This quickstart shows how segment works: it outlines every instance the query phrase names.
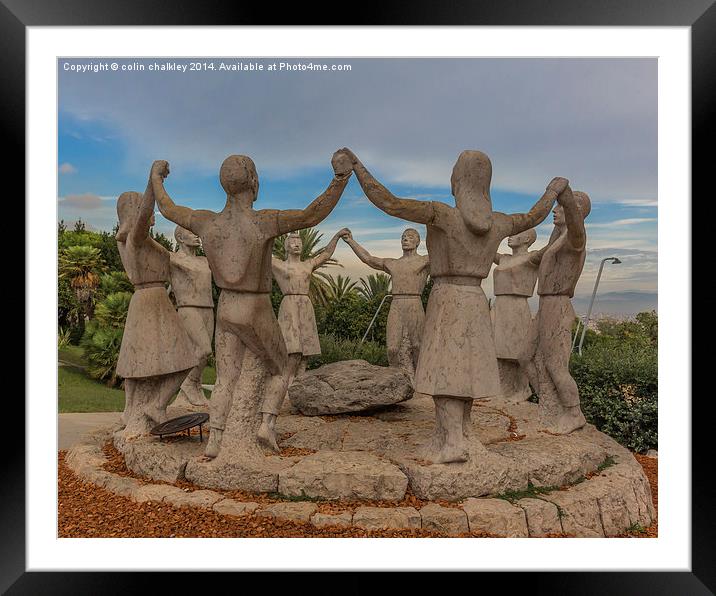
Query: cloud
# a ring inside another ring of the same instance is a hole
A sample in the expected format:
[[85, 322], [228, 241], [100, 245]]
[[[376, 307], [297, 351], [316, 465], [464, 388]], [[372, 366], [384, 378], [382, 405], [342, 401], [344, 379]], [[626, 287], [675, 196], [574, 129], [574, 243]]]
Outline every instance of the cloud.
[[351, 59], [353, 71], [321, 75], [300, 73], [220, 75], [208, 71], [191, 73], [105, 72], [88, 77], [60, 71], [60, 111], [88, 123], [99, 122], [116, 132], [114, 143], [124, 146], [127, 172], [144, 176], [153, 159], [168, 158], [176, 175], [214, 174], [227, 154], [242, 153], [253, 156], [260, 175], [291, 176], [308, 168], [327, 167], [333, 151], [346, 144], [387, 183], [449, 188], [450, 172], [461, 149], [483, 149], [493, 160], [493, 187], [538, 196], [554, 175], [567, 176], [574, 188], [587, 190], [595, 201], [657, 201], [657, 59]]
[[657, 218], [653, 217], [651, 218], [629, 218], [614, 220], [609, 222], [597, 223], [586, 223], [586, 229], [595, 228], [611, 228], [615, 226], [628, 226], [654, 222], [658, 222]]
[[656, 199], [622, 199], [615, 201], [624, 206], [645, 207], [657, 207], [658, 203]]
[[68, 195], [59, 199], [60, 204], [65, 207], [71, 207], [75, 209], [86, 210], [93, 210], [98, 209], [104, 206], [103, 198], [95, 194], [89, 193], [77, 195]]
[[60, 165], [58, 169], [60, 174], [72, 174], [77, 172], [77, 168], [70, 163], [69, 162], [65, 162]]

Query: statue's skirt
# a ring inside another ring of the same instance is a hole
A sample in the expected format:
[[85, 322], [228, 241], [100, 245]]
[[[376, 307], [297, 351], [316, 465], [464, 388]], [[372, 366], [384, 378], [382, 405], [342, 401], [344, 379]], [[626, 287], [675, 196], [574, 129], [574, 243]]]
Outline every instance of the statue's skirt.
[[305, 356], [320, 354], [321, 351], [313, 304], [307, 294], [287, 294], [283, 298], [279, 308], [278, 320], [286, 345], [287, 354], [296, 353], [301, 353]]
[[496, 356], [500, 359], [508, 359], [517, 360], [524, 353], [532, 322], [532, 314], [528, 302], [527, 297], [514, 295], [497, 295], [495, 299], [494, 308], [494, 332]]
[[[402, 344], [407, 337], [412, 350], [418, 353], [422, 336], [425, 317], [425, 313], [420, 295], [405, 295], [395, 294], [392, 299], [387, 320], [386, 335], [386, 342], [388, 350], [388, 358], [391, 366], [399, 366], [399, 352]], [[396, 357], [396, 362], [390, 361]]]
[[190, 369], [199, 364], [192, 342], [183, 327], [179, 317], [170, 300], [164, 287], [137, 288], [131, 299], [125, 324], [116, 372], [122, 378], [138, 378], [162, 375]]
[[423, 333], [415, 380], [416, 392], [434, 396], [452, 396], [472, 399], [500, 395], [499, 377], [488, 302], [478, 280], [472, 285], [463, 285], [447, 282], [436, 277], [427, 306]]

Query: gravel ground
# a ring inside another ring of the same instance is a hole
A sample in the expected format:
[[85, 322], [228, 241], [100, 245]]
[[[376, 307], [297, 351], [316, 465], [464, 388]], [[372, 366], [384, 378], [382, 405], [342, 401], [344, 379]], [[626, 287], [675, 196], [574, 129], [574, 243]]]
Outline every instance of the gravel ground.
[[[58, 453], [58, 537], [442, 537], [439, 533], [422, 530], [395, 530], [369, 531], [356, 528], [317, 528], [312, 525], [262, 518], [252, 515], [237, 517], [219, 514], [211, 510], [185, 507], [179, 508], [156, 502], [136, 503], [125, 497], [118, 496], [92, 484], [81, 481], [64, 463], [65, 450]], [[401, 502], [317, 503], [321, 513], [331, 513], [352, 509], [361, 505], [390, 507], [405, 506], [421, 507], [428, 502], [407, 494]], [[109, 443], [102, 449], [109, 460], [104, 469], [116, 474], [134, 476], [125, 466], [123, 456]], [[652, 487], [655, 509], [658, 505], [657, 480], [658, 460], [636, 455], [646, 474]], [[285, 501], [266, 495], [258, 495], [233, 491], [218, 491], [231, 498], [265, 504]], [[625, 537], [656, 537], [658, 524], [654, 522], [648, 529], [624, 534]], [[179, 481], [174, 485], [183, 488], [197, 488], [188, 483]], [[487, 537], [482, 533], [469, 533], [462, 537]], [[441, 505], [454, 507], [458, 504], [439, 501]]]

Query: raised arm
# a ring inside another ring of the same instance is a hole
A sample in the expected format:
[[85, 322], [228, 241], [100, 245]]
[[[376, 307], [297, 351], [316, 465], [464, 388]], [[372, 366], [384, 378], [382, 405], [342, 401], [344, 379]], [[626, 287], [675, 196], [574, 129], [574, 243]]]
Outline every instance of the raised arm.
[[568, 185], [564, 190], [557, 198], [558, 203], [563, 207], [566, 226], [567, 228], [567, 239], [571, 247], [576, 250], [581, 250], [585, 247], [586, 241], [586, 232], [584, 222], [584, 217], [571, 189]]
[[147, 186], [140, 205], [139, 212], [132, 228], [128, 233], [133, 243], [136, 244], [148, 237], [151, 224], [151, 219], [154, 212], [155, 202], [151, 184], [151, 181]]
[[164, 217], [189, 230], [196, 233], [192, 228], [192, 216], [195, 211], [190, 208], [176, 205], [169, 196], [164, 187], [164, 180], [169, 174], [169, 163], [163, 160], [156, 160], [152, 166], [150, 176], [150, 183], [160, 211]]
[[515, 235], [540, 224], [548, 215], [557, 197], [568, 185], [568, 180], [560, 177], [555, 177], [548, 185], [545, 192], [542, 196], [533, 206], [528, 213], [514, 214], [510, 215], [513, 225], [511, 235]]
[[316, 269], [322, 266], [333, 256], [339, 239], [346, 233], [350, 233], [347, 228], [344, 228], [336, 233], [329, 242], [317, 256], [312, 259], [312, 268]]
[[327, 217], [336, 205], [343, 192], [352, 172], [350, 161], [346, 155], [339, 151], [333, 154], [332, 162], [334, 173], [334, 177], [325, 191], [313, 201], [304, 210], [283, 210], [278, 212], [278, 225], [279, 235], [305, 228], [315, 226]]
[[499, 253], [496, 253], [493, 259], [494, 264], [499, 265], [501, 257], [504, 256]]
[[385, 259], [379, 258], [372, 255], [352, 238], [352, 233], [348, 230], [343, 236], [344, 241], [349, 245], [360, 260], [372, 268], [381, 271], [386, 271], [385, 266]]
[[348, 148], [342, 150], [347, 153], [352, 160], [353, 170], [364, 192], [369, 200], [380, 209], [390, 215], [418, 223], [429, 224], [434, 218], [434, 211], [432, 202], [401, 198], [395, 196], [379, 182], [375, 179], [355, 155]]

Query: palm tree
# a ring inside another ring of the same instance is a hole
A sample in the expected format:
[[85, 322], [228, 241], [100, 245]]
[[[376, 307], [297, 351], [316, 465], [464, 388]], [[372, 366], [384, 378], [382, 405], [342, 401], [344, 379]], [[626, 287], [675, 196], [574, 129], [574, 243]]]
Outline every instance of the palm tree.
[[80, 303], [84, 305], [86, 318], [89, 319], [92, 313], [92, 307], [94, 294], [100, 283], [100, 274], [107, 269], [98, 248], [85, 245], [78, 246], [70, 246], [62, 250], [59, 256], [59, 277], [68, 279]]
[[[324, 249], [316, 249], [324, 235], [316, 228], [307, 228], [297, 231], [302, 242], [302, 247], [301, 260], [305, 260], [313, 258], [320, 254]], [[328, 299], [328, 281], [329, 275], [316, 269], [313, 273], [309, 289], [309, 296], [314, 303], [326, 304]], [[286, 258], [285, 242], [288, 235], [284, 234], [275, 238], [273, 249], [273, 256], [282, 260]], [[336, 265], [342, 267], [335, 258], [331, 258], [322, 265], [319, 269], [323, 267]]]
[[357, 288], [357, 292], [364, 298], [369, 301], [375, 298], [381, 299], [384, 295], [390, 292], [391, 282], [390, 276], [384, 273], [380, 272], [360, 279], [362, 287]]
[[349, 277], [344, 277], [340, 274], [335, 278], [331, 275], [327, 274], [323, 274], [325, 278], [327, 288], [325, 297], [327, 302], [332, 302], [340, 300], [348, 296], [356, 294], [356, 282], [352, 281]]

